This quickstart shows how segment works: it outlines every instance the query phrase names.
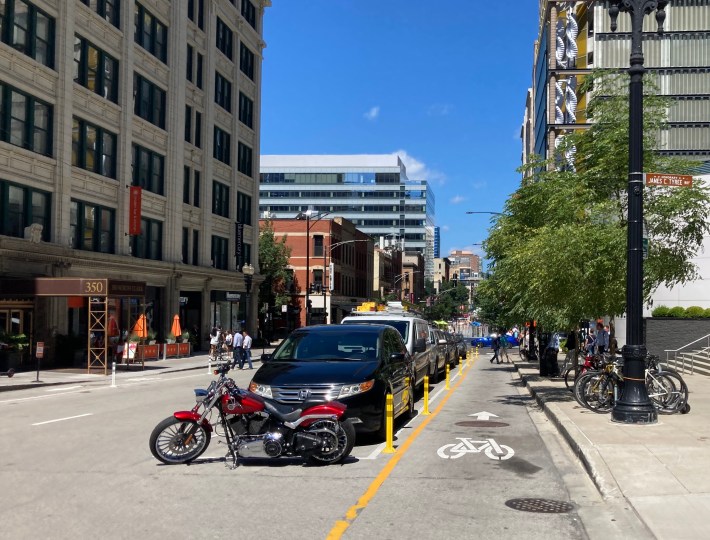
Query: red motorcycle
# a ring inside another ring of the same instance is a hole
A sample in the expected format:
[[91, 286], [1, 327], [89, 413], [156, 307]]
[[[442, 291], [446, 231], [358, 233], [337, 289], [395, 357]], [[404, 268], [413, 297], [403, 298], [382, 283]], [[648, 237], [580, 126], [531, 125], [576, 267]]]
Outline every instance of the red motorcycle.
[[[220, 376], [205, 389], [195, 389], [196, 404], [190, 411], [179, 411], [159, 423], [152, 432], [150, 438], [150, 450], [154, 457], [165, 464], [188, 464], [204, 453], [210, 442], [213, 433], [225, 437], [228, 447], [228, 459], [233, 467], [237, 467], [239, 458], [275, 458], [281, 456], [301, 456], [310, 463], [323, 465], [341, 462], [350, 454], [355, 442], [354, 424], [361, 420], [355, 418], [343, 419], [347, 405], [334, 401], [318, 404], [302, 410], [278, 403], [237, 387], [236, 383], [226, 375], [230, 369], [230, 365], [226, 364], [217, 368], [214, 373]], [[216, 411], [217, 418], [212, 422], [212, 416]]]

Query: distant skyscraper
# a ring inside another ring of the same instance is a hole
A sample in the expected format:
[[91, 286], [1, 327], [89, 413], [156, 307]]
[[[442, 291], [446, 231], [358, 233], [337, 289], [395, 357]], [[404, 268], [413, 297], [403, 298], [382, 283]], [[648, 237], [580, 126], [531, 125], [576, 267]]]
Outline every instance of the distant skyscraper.
[[434, 230], [434, 248], [433, 250], [435, 259], [440, 258], [440, 227], [435, 225]]
[[433, 192], [426, 180], [408, 180], [404, 163], [395, 155], [262, 155], [260, 169], [260, 212], [264, 215], [271, 214], [279, 218], [293, 218], [300, 212], [310, 209], [330, 217], [341, 216], [353, 223], [361, 231], [371, 236], [377, 243], [382, 236], [388, 243], [394, 240], [403, 251], [422, 253], [425, 263], [425, 279], [433, 279], [433, 257], [435, 204]]

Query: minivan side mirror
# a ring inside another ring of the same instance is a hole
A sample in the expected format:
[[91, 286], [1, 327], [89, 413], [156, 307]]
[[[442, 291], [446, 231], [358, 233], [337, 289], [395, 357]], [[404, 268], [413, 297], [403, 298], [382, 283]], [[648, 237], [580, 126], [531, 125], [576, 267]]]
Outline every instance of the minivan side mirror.
[[270, 361], [272, 358], [272, 354], [268, 353], [266, 354], [262, 354], [261, 357], [261, 361], [262, 363]]
[[424, 338], [419, 338], [415, 341], [414, 352], [425, 352], [426, 350], [426, 339]]
[[405, 353], [401, 352], [397, 352], [399, 353], [392, 353], [389, 358], [390, 362], [403, 362], [405, 359]]

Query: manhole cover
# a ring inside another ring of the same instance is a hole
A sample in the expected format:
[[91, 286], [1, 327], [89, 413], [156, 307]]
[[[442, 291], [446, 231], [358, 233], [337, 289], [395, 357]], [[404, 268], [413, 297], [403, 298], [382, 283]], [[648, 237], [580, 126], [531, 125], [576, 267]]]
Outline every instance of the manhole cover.
[[574, 508], [572, 504], [564, 501], [534, 498], [518, 498], [506, 501], [505, 505], [513, 509], [521, 511], [539, 513], [565, 513], [569, 512]]
[[496, 422], [479, 420], [477, 421], [463, 421], [455, 423], [456, 426], [467, 427], [507, 427], [509, 424], [501, 422]]

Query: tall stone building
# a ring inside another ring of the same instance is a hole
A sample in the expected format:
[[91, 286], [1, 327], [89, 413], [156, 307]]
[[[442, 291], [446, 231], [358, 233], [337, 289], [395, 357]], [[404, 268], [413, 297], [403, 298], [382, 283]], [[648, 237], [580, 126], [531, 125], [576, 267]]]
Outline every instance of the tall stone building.
[[[179, 315], [184, 329], [193, 330], [202, 346], [210, 325], [236, 326], [255, 320], [256, 305], [246, 314], [246, 284], [252, 280], [239, 271], [258, 260], [258, 174], [263, 14], [271, 0], [3, 0], [0, 4], [0, 289], [0, 332], [22, 333], [47, 342], [60, 335], [97, 336], [109, 312], [117, 319], [122, 337], [130, 332], [138, 313], [144, 313], [158, 338], [167, 336], [173, 316]], [[45, 298], [31, 288], [20, 294], [12, 283], [47, 278], [70, 278], [66, 289], [50, 287]], [[93, 280], [93, 289], [81, 292], [78, 278]], [[98, 292], [103, 293], [98, 311], [91, 308]]]

